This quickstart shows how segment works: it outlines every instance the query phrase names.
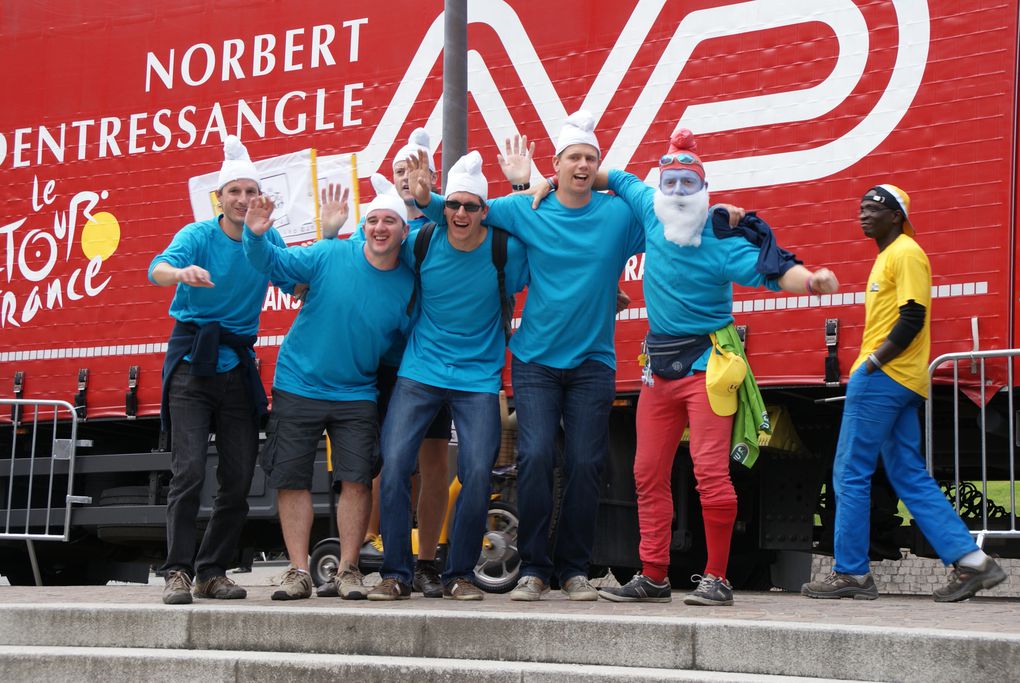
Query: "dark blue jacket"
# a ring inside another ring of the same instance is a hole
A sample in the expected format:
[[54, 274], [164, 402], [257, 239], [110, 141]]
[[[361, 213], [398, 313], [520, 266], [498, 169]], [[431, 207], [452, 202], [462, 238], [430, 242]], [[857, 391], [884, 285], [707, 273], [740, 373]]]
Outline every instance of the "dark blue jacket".
[[257, 339], [255, 335], [245, 336], [223, 331], [217, 322], [201, 326], [191, 323], [177, 321], [169, 339], [162, 374], [161, 426], [163, 431], [170, 431], [169, 396], [169, 381], [174, 371], [186, 355], [190, 355], [190, 374], [197, 376], [215, 376], [220, 344], [229, 346], [236, 351], [244, 376], [245, 389], [249, 396], [253, 412], [260, 420], [268, 414], [268, 401], [251, 352]]
[[767, 278], [777, 280], [795, 265], [802, 263], [795, 255], [778, 246], [773, 232], [768, 224], [753, 212], [747, 212], [736, 227], [729, 227], [729, 213], [724, 208], [715, 208], [712, 213], [713, 232], [718, 239], [742, 236], [760, 249], [756, 270]]

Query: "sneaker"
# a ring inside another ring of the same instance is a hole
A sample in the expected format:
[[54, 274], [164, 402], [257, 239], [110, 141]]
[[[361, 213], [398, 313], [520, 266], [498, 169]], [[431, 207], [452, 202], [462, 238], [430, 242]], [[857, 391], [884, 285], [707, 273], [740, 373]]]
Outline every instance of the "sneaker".
[[366, 598], [368, 590], [364, 583], [364, 577], [357, 567], [349, 565], [339, 570], [334, 580], [337, 591], [341, 599], [350, 600], [360, 600]]
[[192, 595], [192, 580], [188, 573], [182, 570], [172, 570], [165, 573], [165, 585], [162, 596], [162, 600], [164, 604], [189, 604], [193, 602]]
[[245, 589], [238, 585], [231, 579], [222, 575], [218, 575], [205, 580], [200, 580], [196, 582], [193, 593], [195, 597], [210, 599], [242, 599], [246, 597], [247, 593]]
[[549, 589], [548, 584], [538, 577], [529, 575], [521, 578], [516, 587], [510, 594], [510, 599], [514, 601], [538, 601]]
[[655, 602], [660, 603], [671, 602], [671, 587], [668, 580], [662, 584], [656, 583], [640, 573], [635, 575], [626, 585], [618, 587], [607, 587], [598, 590], [598, 594], [605, 599], [616, 602]]
[[806, 583], [802, 586], [801, 594], [809, 598], [829, 599], [849, 598], [867, 600], [873, 600], [879, 598], [879, 592], [870, 572], [861, 580], [856, 579], [853, 575], [838, 573], [833, 571], [825, 580]]
[[465, 578], [456, 578], [444, 586], [442, 590], [442, 597], [447, 599], [471, 601], [483, 600], [485, 596], [482, 590]]
[[279, 589], [273, 592], [271, 596], [272, 600], [286, 601], [291, 600], [307, 599], [311, 597], [313, 586], [311, 575], [307, 571], [299, 569], [295, 567], [289, 567], [283, 575]]
[[404, 600], [410, 598], [411, 587], [397, 579], [393, 578], [385, 578], [367, 593], [368, 600], [375, 601], [385, 601]]
[[969, 567], [954, 563], [954, 568], [949, 582], [945, 587], [937, 589], [933, 592], [933, 597], [936, 602], [955, 602], [969, 599], [981, 590], [992, 588], [1006, 579], [1006, 573], [994, 559], [987, 557], [980, 567]]
[[440, 598], [444, 597], [444, 588], [439, 575], [435, 567], [434, 561], [423, 561], [419, 560], [416, 565], [412, 582], [412, 590], [423, 593], [424, 597], [429, 598]]
[[360, 552], [367, 557], [381, 559], [383, 555], [383, 544], [381, 536], [377, 534], [373, 534], [371, 537], [364, 541]]
[[691, 605], [716, 606], [727, 606], [733, 604], [733, 594], [731, 585], [725, 579], [721, 579], [710, 574], [702, 576], [695, 575], [691, 577], [692, 581], [700, 581], [695, 590], [684, 598], [684, 604]]
[[581, 575], [576, 575], [566, 580], [561, 589], [564, 594], [571, 600], [576, 601], [596, 601], [598, 598], [598, 592], [591, 584], [585, 576]]

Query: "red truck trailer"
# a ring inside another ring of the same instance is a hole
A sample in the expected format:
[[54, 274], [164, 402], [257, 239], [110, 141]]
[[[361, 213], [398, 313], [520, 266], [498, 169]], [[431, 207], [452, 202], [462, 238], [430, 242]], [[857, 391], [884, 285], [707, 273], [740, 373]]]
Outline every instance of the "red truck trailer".
[[[494, 159], [502, 140], [519, 132], [537, 142], [535, 178], [550, 173], [555, 136], [567, 114], [581, 108], [594, 112], [605, 164], [649, 178], [677, 120], [696, 132], [713, 199], [754, 209], [773, 226], [780, 243], [812, 267], [829, 266], [842, 281], [839, 295], [801, 296], [737, 289], [733, 308], [753, 369], [773, 412], [777, 431], [753, 470], [734, 466], [741, 504], [734, 548], [752, 579], [786, 553], [824, 549], [832, 501], [823, 492], [840, 419], [839, 396], [862, 335], [864, 285], [876, 251], [857, 226], [858, 199], [873, 184], [891, 181], [911, 194], [911, 219], [933, 267], [932, 353], [1014, 348], [1018, 4], [1012, 0], [979, 4], [916, 0], [630, 0], [616, 3], [467, 0], [468, 145], [482, 151], [495, 196], [507, 190]], [[169, 291], [146, 282], [147, 266], [180, 227], [212, 211], [201, 177], [219, 168], [224, 135], [239, 134], [254, 159], [307, 164], [307, 174], [276, 174], [292, 242], [314, 236], [314, 189], [334, 172], [367, 196], [372, 172], [389, 173], [392, 156], [419, 125], [441, 146], [444, 3], [437, 0], [290, 4], [272, 0], [220, 3], [185, 0], [167, 5], [132, 0], [34, 3], [0, 1], [0, 85], [8, 95], [0, 120], [0, 398], [69, 401], [77, 416], [75, 493], [91, 500], [70, 510], [70, 542], [40, 549], [52, 579], [88, 561], [94, 579], [115, 575], [123, 562], [147, 566], [161, 551], [168, 458], [158, 427], [161, 362], [169, 329]], [[629, 262], [620, 282], [633, 301], [617, 320], [618, 390], [594, 562], [623, 571], [636, 565], [636, 517], [632, 477], [634, 408], [641, 381], [636, 355], [647, 326], [641, 286], [643, 255]], [[11, 520], [29, 520], [24, 440], [0, 453], [0, 537], [11, 538]], [[267, 390], [272, 380], [277, 350], [300, 304], [272, 288], [266, 298], [257, 353]], [[677, 507], [674, 540], [678, 568], [697, 563], [699, 535], [689, 471], [681, 457], [674, 472]], [[251, 544], [278, 543], [274, 503], [257, 474], [252, 493]], [[984, 374], [987, 409], [1002, 414], [1012, 388], [1004, 367]], [[27, 427], [4, 413], [2, 443], [10, 444]], [[0, 572], [23, 578], [25, 565], [7, 548]], [[902, 528], [885, 552], [924, 545]], [[876, 529], [886, 528], [887, 511], [876, 511]]]

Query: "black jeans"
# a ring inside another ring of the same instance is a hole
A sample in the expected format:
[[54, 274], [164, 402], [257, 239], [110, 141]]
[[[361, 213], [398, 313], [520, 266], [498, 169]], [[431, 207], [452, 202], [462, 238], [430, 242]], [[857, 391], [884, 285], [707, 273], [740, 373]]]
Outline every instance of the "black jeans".
[[[170, 378], [169, 398], [171, 421], [171, 478], [167, 500], [167, 559], [162, 570], [184, 570], [201, 581], [223, 574], [234, 559], [235, 549], [248, 512], [247, 499], [258, 450], [258, 423], [245, 389], [242, 370], [238, 367], [226, 373], [205, 377], [191, 376], [189, 363], [181, 362]], [[219, 458], [216, 474], [218, 486], [212, 513], [196, 554], [196, 520], [205, 479], [209, 437], [214, 428], [216, 436], [216, 447]]]

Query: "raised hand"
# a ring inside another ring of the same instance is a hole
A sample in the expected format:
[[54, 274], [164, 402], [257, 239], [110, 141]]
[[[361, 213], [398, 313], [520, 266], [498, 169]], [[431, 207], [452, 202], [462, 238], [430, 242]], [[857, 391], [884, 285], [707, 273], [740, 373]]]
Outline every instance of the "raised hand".
[[512, 142], [510, 138], [505, 139], [505, 154], [497, 154], [497, 160], [508, 182], [512, 184], [523, 185], [530, 181], [532, 169], [532, 160], [534, 155], [535, 143], [528, 144], [527, 136], [515, 135]]
[[275, 204], [268, 196], [263, 194], [249, 201], [245, 219], [245, 225], [256, 235], [260, 236], [266, 233], [273, 224], [271, 216], [275, 208]]
[[320, 195], [320, 210], [322, 233], [324, 237], [335, 237], [348, 218], [349, 214], [349, 189], [334, 183], [329, 183], [327, 187], [322, 189]]
[[409, 188], [415, 200], [419, 206], [426, 206], [431, 200], [431, 172], [429, 168], [427, 153], [420, 149], [417, 154], [407, 158], [408, 180]]

